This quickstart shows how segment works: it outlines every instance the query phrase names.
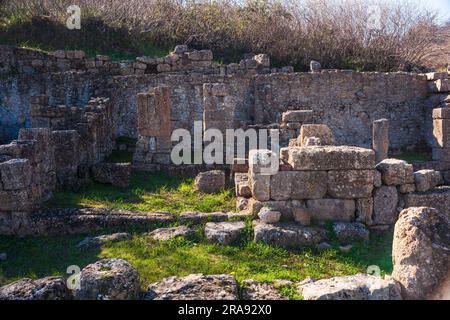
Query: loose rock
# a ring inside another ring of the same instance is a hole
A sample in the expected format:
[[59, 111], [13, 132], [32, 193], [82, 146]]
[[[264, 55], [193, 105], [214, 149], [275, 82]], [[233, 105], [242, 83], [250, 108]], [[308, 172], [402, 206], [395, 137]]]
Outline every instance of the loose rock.
[[25, 278], [2, 287], [0, 287], [0, 300], [66, 300], [71, 298], [70, 293], [67, 287], [66, 282], [63, 278], [57, 277], [47, 277], [37, 280], [33, 280]]
[[211, 223], [207, 223], [205, 227], [205, 235], [209, 242], [214, 243], [219, 243], [224, 245], [228, 245], [238, 240], [240, 236], [245, 229], [245, 222], [239, 221], [237, 222], [231, 222]]
[[180, 227], [166, 228], [160, 228], [153, 231], [148, 234], [153, 240], [161, 241], [165, 241], [170, 240], [176, 237], [186, 237], [192, 234], [193, 234], [193, 230], [189, 228], [186, 226], [178, 226]]

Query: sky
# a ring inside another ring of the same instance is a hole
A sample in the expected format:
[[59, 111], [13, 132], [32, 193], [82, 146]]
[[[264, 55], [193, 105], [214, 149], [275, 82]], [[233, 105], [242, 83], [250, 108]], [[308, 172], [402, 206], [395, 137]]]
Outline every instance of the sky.
[[422, 5], [427, 6], [438, 11], [442, 17], [440, 17], [442, 21], [446, 21], [450, 20], [450, 0], [413, 0]]

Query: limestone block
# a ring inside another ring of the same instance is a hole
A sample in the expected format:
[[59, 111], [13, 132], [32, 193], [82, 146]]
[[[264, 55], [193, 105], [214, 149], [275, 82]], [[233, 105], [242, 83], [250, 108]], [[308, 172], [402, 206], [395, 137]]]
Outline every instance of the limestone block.
[[374, 185], [374, 175], [373, 170], [343, 170], [339, 171], [328, 171], [328, 193], [332, 198], [354, 199], [371, 197]]
[[373, 215], [374, 203], [373, 197], [369, 197], [371, 198], [357, 199], [356, 202], [356, 213], [357, 221], [365, 224], [369, 226], [373, 223], [372, 219]]
[[354, 200], [332, 199], [318, 199], [316, 200], [307, 200], [307, 206], [308, 210], [311, 214], [312, 219], [321, 221], [325, 220], [330, 221], [345, 221], [349, 222], [355, 219], [355, 211], [356, 209]]
[[17, 190], [29, 187], [31, 182], [32, 176], [32, 169], [30, 163], [28, 159], [13, 159], [5, 162], [0, 163], [0, 175], [4, 190]]
[[315, 199], [319, 199], [325, 196], [327, 189], [327, 173], [324, 171], [291, 171], [289, 173], [291, 177], [291, 199], [296, 200]]
[[416, 191], [416, 187], [415, 184], [403, 184], [405, 185], [401, 185], [399, 189], [399, 192], [403, 194], [411, 193]]
[[374, 205], [373, 224], [378, 225], [387, 225], [395, 223], [397, 219], [398, 215], [397, 208], [399, 199], [396, 187], [392, 186], [383, 186], [375, 191], [374, 200]]
[[280, 212], [274, 210], [268, 207], [264, 207], [259, 211], [258, 215], [259, 219], [265, 223], [273, 224], [274, 223], [278, 223], [280, 220], [281, 216], [282, 216]]
[[256, 173], [252, 173], [249, 178], [249, 181], [252, 194], [255, 199], [261, 201], [266, 201], [270, 200], [270, 186], [271, 176], [267, 175], [261, 175]]
[[144, 136], [163, 137], [169, 137], [171, 134], [171, 107], [170, 88], [161, 86], [152, 89], [147, 93], [141, 93], [137, 95], [138, 130], [140, 135]]
[[306, 141], [306, 139], [312, 137], [316, 137], [320, 139], [322, 144], [326, 146], [333, 145], [334, 142], [332, 130], [327, 125], [321, 124], [306, 124], [301, 127], [299, 139], [298, 143], [303, 146]]
[[415, 182], [416, 190], [419, 192], [425, 192], [430, 190], [444, 183], [441, 173], [439, 171], [429, 170], [421, 170], [414, 173]]
[[351, 243], [355, 241], [362, 241], [369, 242], [369, 230], [367, 230], [364, 224], [358, 222], [348, 223], [341, 222], [333, 223], [333, 231], [337, 239], [342, 243]]
[[215, 193], [220, 191], [225, 188], [225, 173], [220, 170], [211, 170], [213, 171], [202, 172], [198, 174], [195, 180], [195, 190], [206, 193]]
[[376, 166], [377, 170], [381, 171], [383, 183], [387, 185], [401, 185], [405, 184], [412, 183], [413, 179], [413, 170], [412, 166], [405, 161], [396, 159], [385, 159]]
[[387, 158], [388, 158], [389, 144], [389, 120], [385, 119], [381, 119], [373, 122], [372, 146], [375, 152], [376, 159], [376, 163], [380, 162]]
[[450, 146], [450, 119], [434, 119], [433, 122], [433, 136], [435, 140], [437, 143], [437, 145], [443, 148], [449, 148]]
[[295, 207], [293, 208], [292, 209], [292, 213], [294, 220], [294, 221], [303, 226], [309, 226], [311, 222], [311, 215], [307, 208], [299, 207]]
[[303, 171], [309, 171], [348, 170], [356, 170], [375, 169], [375, 154], [373, 150], [347, 146], [322, 146], [320, 147], [305, 147], [289, 148], [289, 156], [288, 161], [294, 169], [292, 170]]
[[282, 122], [285, 123], [291, 123], [289, 122], [298, 123], [305, 123], [312, 122], [313, 120], [313, 111], [311, 110], [296, 110], [292, 111], [288, 111], [283, 113], [282, 116]]

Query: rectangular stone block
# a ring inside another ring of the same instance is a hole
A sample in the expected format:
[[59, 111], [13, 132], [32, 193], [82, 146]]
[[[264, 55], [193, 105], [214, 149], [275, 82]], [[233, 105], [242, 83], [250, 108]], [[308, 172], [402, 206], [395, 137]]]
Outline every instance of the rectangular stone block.
[[137, 95], [137, 113], [139, 134], [143, 136], [168, 137], [171, 135], [171, 107], [170, 88], [161, 86], [162, 87], [156, 87], [152, 89], [147, 93], [141, 93]]
[[373, 150], [355, 147], [345, 146], [320, 146], [318, 147], [304, 147], [290, 148], [288, 161], [295, 171], [318, 171], [341, 170], [366, 170], [375, 168], [375, 154]]
[[5, 162], [0, 163], [0, 175], [4, 190], [17, 190], [25, 188], [30, 186], [32, 175], [32, 169], [29, 160], [25, 159], [13, 159]]
[[448, 107], [444, 108], [439, 108], [433, 109], [433, 119], [450, 119], [450, 108], [446, 108]]
[[433, 122], [433, 134], [434, 138], [439, 146], [445, 148], [450, 147], [450, 119], [434, 119]]
[[445, 214], [450, 217], [450, 186], [443, 186], [434, 189], [430, 191], [421, 193], [412, 193], [405, 195], [405, 208], [410, 207], [432, 207]]
[[282, 116], [282, 122], [285, 123], [295, 122], [304, 123], [312, 122], [313, 120], [313, 110], [296, 110], [294, 111], [288, 111], [283, 113]]
[[34, 209], [35, 205], [32, 199], [31, 194], [32, 192], [30, 188], [25, 189], [8, 191], [0, 191], [0, 211], [22, 211], [27, 210]]
[[249, 175], [249, 182], [253, 197], [257, 200], [260, 201], [266, 201], [270, 200], [270, 186], [271, 176], [266, 175], [254, 174], [256, 173]]
[[316, 137], [320, 139], [320, 145], [325, 146], [333, 145], [334, 141], [333, 134], [331, 130], [327, 125], [319, 124], [307, 124], [301, 126], [300, 134], [298, 144], [304, 146], [308, 138]]
[[290, 171], [289, 173], [291, 177], [291, 199], [296, 200], [319, 199], [325, 196], [327, 189], [327, 172], [323, 171]]
[[330, 199], [319, 199], [315, 200], [307, 200], [307, 208], [311, 214], [312, 220], [325, 221], [340, 221], [349, 222], [355, 220], [355, 211], [356, 209], [354, 200]]
[[79, 150], [78, 146], [79, 142], [79, 136], [77, 131], [73, 130], [60, 130], [52, 132], [52, 137], [54, 145], [55, 151], [55, 161], [56, 169], [59, 170], [66, 168], [76, 167], [79, 162]]
[[444, 92], [450, 92], [450, 79], [439, 79], [435, 81], [435, 85], [437, 90], [437, 92], [441, 93]]
[[293, 181], [291, 172], [287, 171], [279, 172], [276, 175], [270, 176], [270, 196], [272, 200], [276, 200], [278, 201], [283, 200], [287, 200], [291, 199], [292, 181]]
[[328, 171], [328, 193], [331, 197], [343, 199], [355, 199], [371, 197], [374, 185], [374, 170], [342, 170], [340, 171]]
[[357, 221], [365, 224], [369, 226], [370, 225], [372, 224], [372, 219], [374, 207], [374, 202], [372, 197], [368, 198], [358, 199], [356, 201], [356, 213]]

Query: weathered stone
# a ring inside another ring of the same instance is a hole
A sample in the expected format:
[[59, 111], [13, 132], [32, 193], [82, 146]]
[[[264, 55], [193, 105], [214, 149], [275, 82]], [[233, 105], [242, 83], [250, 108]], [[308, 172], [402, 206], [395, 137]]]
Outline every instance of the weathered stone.
[[393, 270], [392, 277], [401, 284], [403, 297], [406, 299], [422, 299], [431, 298], [435, 292], [440, 290], [440, 286], [444, 284], [450, 273], [450, 222], [449, 217], [432, 208], [422, 207], [409, 208], [401, 212], [399, 219], [395, 226], [393, 248]]
[[42, 279], [34, 280], [25, 278], [10, 284], [0, 287], [0, 300], [66, 300], [71, 298], [66, 282], [63, 278], [57, 277], [47, 277]]
[[375, 155], [373, 150], [361, 148], [344, 146], [323, 146], [321, 147], [305, 147], [289, 148], [289, 164], [297, 171], [305, 171], [309, 170], [314, 171], [345, 170], [358, 170], [375, 169]]
[[132, 169], [130, 163], [99, 163], [94, 165], [91, 169], [94, 180], [98, 182], [106, 184], [110, 184], [114, 186], [123, 187], [123, 188], [128, 186], [130, 182], [131, 175]]
[[312, 219], [321, 221], [323, 220], [340, 221], [349, 222], [355, 219], [355, 200], [333, 199], [318, 199], [316, 200], [307, 200], [307, 207]]
[[288, 111], [283, 113], [282, 116], [282, 122], [285, 123], [293, 122], [296, 123], [305, 123], [312, 122], [313, 120], [313, 110], [296, 110], [292, 111]]
[[305, 300], [401, 300], [400, 288], [397, 282], [390, 279], [384, 279], [371, 275], [359, 274], [354, 276], [342, 277], [338, 277], [322, 280], [299, 286], [299, 291]]
[[82, 248], [87, 248], [98, 247], [109, 242], [116, 242], [123, 241], [131, 239], [131, 235], [128, 233], [113, 233], [115, 234], [103, 235], [95, 237], [88, 237], [83, 240], [79, 243], [78, 243], [77, 247]]
[[328, 172], [328, 194], [332, 197], [336, 198], [353, 199], [364, 198], [371, 197], [374, 185], [374, 175], [373, 170], [345, 170], [340, 171], [332, 171]]
[[335, 234], [337, 239], [341, 242], [346, 243], [356, 241], [362, 241], [369, 242], [369, 230], [367, 230], [364, 224], [360, 223], [345, 223], [339, 222], [333, 224], [333, 230]]
[[385, 159], [376, 166], [377, 170], [381, 171], [383, 183], [387, 185], [401, 185], [411, 183], [414, 181], [413, 174], [413, 170], [409, 164], [405, 161], [396, 159]]
[[258, 216], [264, 223], [268, 223], [271, 224], [279, 222], [281, 217], [281, 213], [272, 209], [267, 207], [264, 207], [259, 211]]
[[276, 200], [288, 200], [292, 199], [296, 200], [311, 199], [319, 199], [326, 195], [327, 187], [327, 173], [323, 171], [312, 171], [308, 172], [292, 171], [281, 171], [271, 177], [270, 189], [271, 191], [271, 199]]
[[374, 196], [374, 205], [373, 224], [378, 225], [376, 224], [386, 225], [395, 223], [397, 219], [398, 214], [397, 210], [398, 202], [398, 195], [396, 187], [392, 186], [383, 186], [383, 187], [376, 189]]
[[403, 194], [411, 193], [416, 191], [416, 185], [414, 184], [404, 184], [399, 187], [399, 192]]
[[255, 173], [250, 175], [249, 180], [251, 191], [252, 194], [255, 199], [261, 201], [266, 201], [270, 200], [270, 186], [271, 176], [267, 175], [265, 175], [255, 174]]
[[376, 170], [374, 170], [374, 185], [377, 189], [378, 188], [382, 186], [382, 176], [380, 171]]
[[144, 299], [149, 300], [233, 300], [238, 300], [238, 290], [237, 283], [234, 277], [230, 275], [214, 275], [192, 274], [185, 277], [172, 277], [164, 279], [160, 282], [156, 283], [150, 285]]
[[281, 247], [297, 249], [312, 248], [316, 246], [327, 239], [327, 233], [325, 229], [314, 227], [306, 227], [291, 223], [266, 224], [261, 222], [255, 221], [254, 224], [254, 242], [262, 242], [270, 245], [281, 246]]
[[173, 52], [177, 54], [182, 54], [188, 52], [188, 50], [189, 50], [187, 45], [176, 45]]
[[126, 261], [121, 259], [104, 259], [96, 262], [85, 267], [81, 272], [79, 280], [79, 287], [75, 291], [75, 298], [78, 300], [133, 300], [139, 297], [140, 288], [139, 275], [135, 269]]
[[441, 186], [443, 187], [438, 187], [430, 191], [421, 193], [412, 193], [405, 195], [405, 208], [412, 207], [432, 207], [445, 214], [450, 217], [450, 187], [446, 186]]
[[356, 213], [357, 221], [363, 223], [368, 226], [372, 224], [373, 209], [374, 205], [373, 197], [362, 199], [357, 199], [356, 202]]
[[153, 239], [153, 240], [162, 241], [167, 241], [177, 237], [185, 237], [189, 236], [193, 234], [193, 230], [188, 227], [184, 226], [178, 226], [180, 227], [164, 228], [159, 228], [148, 233], [149, 237]]
[[287, 298], [283, 297], [273, 284], [270, 283], [260, 282], [252, 280], [245, 280], [242, 284], [242, 288], [241, 295], [243, 300], [287, 300]]
[[265, 54], [257, 54], [259, 55], [255, 55], [253, 58], [258, 64], [259, 65], [263, 67], [268, 68], [270, 67], [270, 59], [269, 55]]
[[331, 146], [334, 142], [333, 135], [331, 129], [327, 125], [319, 124], [306, 124], [301, 126], [300, 134], [298, 144], [304, 146], [307, 139], [311, 137], [315, 137], [320, 139], [322, 145], [327, 146]]
[[241, 197], [237, 197], [236, 202], [236, 208], [241, 211], [249, 209], [249, 201], [251, 201], [247, 198]]
[[[442, 148], [450, 148], [450, 119], [433, 119], [433, 136], [435, 141], [437, 145], [438, 146]], [[441, 116], [445, 116], [448, 115], [444, 112], [440, 112]]]
[[25, 188], [30, 186], [32, 175], [32, 171], [29, 160], [25, 159], [13, 159], [5, 162], [0, 163], [0, 175], [4, 190], [17, 190]]
[[213, 170], [211, 171], [203, 172], [198, 174], [195, 180], [195, 190], [205, 193], [217, 193], [225, 188], [225, 172], [218, 170]]
[[307, 138], [304, 144], [304, 147], [319, 146], [323, 145], [322, 144], [321, 139], [316, 137], [310, 137], [308, 138]]
[[229, 222], [211, 223], [207, 223], [205, 227], [205, 234], [208, 241], [212, 243], [219, 243], [225, 245], [229, 245], [238, 240], [242, 233], [245, 229], [245, 222], [239, 221], [237, 222]]
[[303, 226], [309, 226], [311, 222], [311, 215], [308, 210], [308, 209], [300, 207], [295, 207], [293, 208], [292, 209], [292, 214], [295, 222]]
[[162, 137], [169, 137], [171, 134], [171, 91], [169, 87], [163, 86], [153, 88], [147, 93], [141, 93], [137, 95], [137, 108], [138, 118], [137, 116], [139, 134], [143, 136]]
[[186, 213], [181, 213], [179, 219], [181, 224], [201, 224], [209, 222], [220, 222], [227, 221], [228, 217], [228, 214], [223, 212], [204, 213], [200, 212], [184, 212]]
[[444, 183], [441, 173], [439, 171], [429, 170], [421, 170], [414, 173], [415, 182], [416, 190], [419, 192], [425, 192], [430, 190]]
[[384, 160], [388, 158], [389, 144], [389, 120], [385, 119], [381, 119], [373, 122], [372, 145], [375, 152], [376, 162], [377, 164]]

